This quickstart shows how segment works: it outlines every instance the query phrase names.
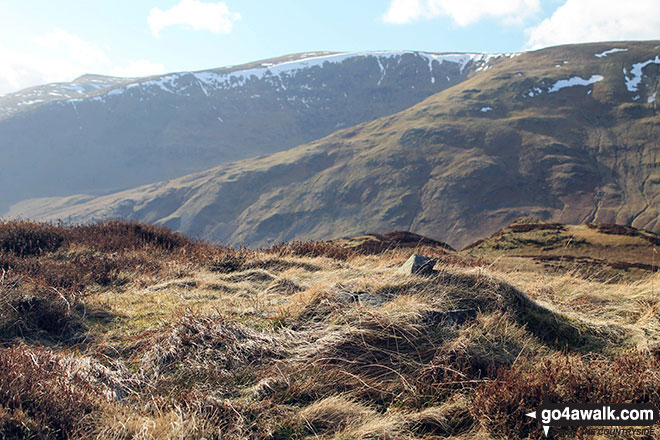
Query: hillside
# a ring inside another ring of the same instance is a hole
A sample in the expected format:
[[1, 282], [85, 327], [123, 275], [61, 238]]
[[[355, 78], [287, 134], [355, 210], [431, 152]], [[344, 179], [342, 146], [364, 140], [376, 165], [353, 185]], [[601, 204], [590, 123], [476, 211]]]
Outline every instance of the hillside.
[[355, 53], [303, 53], [232, 67], [193, 72], [182, 72], [148, 78], [117, 78], [86, 74], [70, 83], [47, 84], [0, 97], [0, 150], [3, 154], [0, 170], [0, 184], [4, 189], [0, 199], [0, 215], [12, 204], [28, 198], [67, 195], [82, 193], [97, 195], [176, 177], [240, 159], [274, 153], [323, 137], [339, 129], [400, 111], [435, 93], [460, 82], [494, 56], [477, 54], [434, 54], [408, 51], [382, 52]]
[[499, 261], [510, 265], [519, 265], [525, 260], [544, 266], [546, 270], [571, 271], [575, 275], [590, 278], [596, 277], [606, 280], [622, 277], [630, 279], [640, 279], [657, 270], [660, 265], [660, 256], [657, 251], [660, 246], [660, 235], [647, 231], [620, 225], [590, 223], [583, 225], [567, 225], [530, 218], [521, 218], [487, 238], [477, 241], [464, 249], [463, 254], [474, 256], [507, 257]]
[[[279, 439], [381, 439], [398, 440], [543, 438], [541, 425], [524, 415], [543, 402], [660, 402], [660, 314], [657, 301], [658, 273], [652, 270], [636, 280], [586, 278], [550, 268], [498, 265], [504, 257], [483, 242], [479, 257], [458, 253], [424, 237], [394, 232], [342, 238], [339, 242], [294, 242], [256, 251], [209, 245], [152, 225], [115, 221], [68, 227], [26, 222], [0, 222], [0, 437], [8, 439]], [[399, 269], [413, 252], [436, 258], [435, 271], [427, 276], [400, 273]], [[613, 256], [618, 250], [618, 243], [600, 231], [591, 242]], [[581, 428], [551, 428], [554, 439], [582, 438]], [[339, 245], [369, 241], [403, 243], [381, 249]], [[518, 233], [515, 226], [548, 224], [527, 220], [514, 223], [503, 235]], [[529, 241], [518, 250], [509, 247], [511, 253], [533, 251]], [[555, 230], [571, 231], [569, 226], [555, 224]], [[422, 244], [416, 248], [405, 247], [414, 240]], [[539, 245], [533, 252], [552, 252]], [[630, 234], [645, 232], [622, 228]]]
[[438, 250], [455, 251], [451, 247], [444, 243], [420, 235], [405, 231], [395, 231], [390, 233], [380, 234], [373, 233], [352, 237], [345, 237], [329, 241], [333, 245], [359, 252], [362, 251], [369, 252], [374, 251], [379, 252], [383, 252], [390, 249], [403, 248], [410, 248], [414, 249], [419, 247], [434, 248]]
[[188, 176], [96, 198], [87, 196], [31, 201], [12, 207], [11, 214], [33, 218], [87, 221], [118, 216], [161, 224], [196, 237], [232, 244], [260, 246], [295, 239], [324, 239], [373, 231], [408, 230], [461, 248], [511, 223], [516, 218], [529, 215], [557, 222], [575, 224], [590, 222], [626, 224], [658, 232], [660, 187], [657, 100], [660, 61], [659, 42], [617, 42], [555, 47], [494, 60], [470, 78], [399, 113], [339, 131], [323, 139], [276, 154], [229, 164]]

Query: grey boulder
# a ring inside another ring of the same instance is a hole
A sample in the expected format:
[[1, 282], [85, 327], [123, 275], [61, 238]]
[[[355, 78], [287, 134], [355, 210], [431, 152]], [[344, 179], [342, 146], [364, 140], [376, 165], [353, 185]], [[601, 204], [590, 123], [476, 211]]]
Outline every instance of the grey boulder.
[[414, 254], [398, 269], [398, 273], [406, 275], [410, 275], [414, 274], [421, 275], [433, 275], [434, 271], [433, 269], [438, 260], [416, 254]]

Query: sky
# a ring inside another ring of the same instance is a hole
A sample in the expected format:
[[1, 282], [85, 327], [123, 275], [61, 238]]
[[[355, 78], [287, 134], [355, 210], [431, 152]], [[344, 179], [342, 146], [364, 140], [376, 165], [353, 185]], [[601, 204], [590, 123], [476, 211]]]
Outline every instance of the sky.
[[143, 76], [170, 72], [199, 70], [240, 64], [294, 53], [318, 51], [413, 50], [433, 52], [513, 52], [536, 49], [560, 44], [603, 41], [660, 39], [660, 1], [656, 0], [457, 0], [164, 0], [56, 0], [0, 0], [0, 95], [47, 82], [71, 81], [82, 74], [91, 73], [118, 76]]

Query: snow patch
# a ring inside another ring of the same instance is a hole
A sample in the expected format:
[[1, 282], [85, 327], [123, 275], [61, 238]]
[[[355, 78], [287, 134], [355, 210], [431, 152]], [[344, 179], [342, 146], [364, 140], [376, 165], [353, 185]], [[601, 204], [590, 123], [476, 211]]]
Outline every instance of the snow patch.
[[539, 95], [543, 93], [543, 91], [542, 89], [538, 87], [533, 87], [535, 88], [530, 89], [528, 93], [527, 92], [527, 96], [532, 97]]
[[630, 92], [637, 92], [640, 83], [643, 77], [643, 73], [642, 69], [650, 64], [660, 64], [660, 56], [656, 55], [655, 59], [651, 59], [644, 62], [633, 64], [630, 73], [633, 76], [629, 77], [626, 75], [625, 66], [623, 70], [625, 77], [626, 88]]
[[593, 55], [598, 58], [602, 58], [605, 57], [610, 54], [618, 52], [624, 52], [629, 50], [626, 48], [614, 48], [600, 53]]
[[31, 100], [20, 102], [16, 105], [22, 106], [27, 105], [31, 105], [43, 102], [45, 100], [41, 99], [34, 99], [36, 100]]
[[492, 67], [490, 63], [491, 60], [496, 59], [502, 57], [507, 57], [512, 58], [516, 56], [520, 55], [520, 53], [506, 53], [502, 54], [484, 54], [480, 59], [474, 60], [480, 65], [474, 70], [477, 72], [488, 70]]
[[652, 103], [656, 101], [656, 98], [657, 92], [655, 92], [651, 95], [653, 96], [648, 97], [647, 102], [648, 103]]
[[[381, 75], [378, 81], [377, 85], [380, 86], [385, 76], [386, 72], [386, 70], [381, 61], [380, 58], [376, 57], [380, 69]], [[433, 83], [435, 79], [432, 74], [432, 67], [430, 62], [429, 64], [429, 68], [431, 72], [432, 77], [432, 81]]]
[[86, 90], [83, 86], [76, 84], [72, 84], [72, 85], [65, 87], [64, 88], [68, 90], [74, 91], [80, 94], [84, 94], [86, 91]]
[[552, 87], [548, 89], [548, 93], [553, 93], [565, 88], [577, 86], [587, 86], [595, 83], [600, 81], [604, 79], [604, 77], [600, 75], [593, 75], [588, 79], [583, 79], [577, 76], [562, 80], [557, 81]]
[[479, 111], [484, 113], [492, 110], [492, 108], [488, 106], [486, 107], [482, 107]]
[[171, 93], [175, 93], [175, 87], [174, 82], [180, 78], [180, 75], [176, 74], [170, 74], [172, 75], [167, 75], [160, 78], [156, 80], [152, 80], [139, 83], [143, 86], [153, 86], [157, 87], [166, 92]]

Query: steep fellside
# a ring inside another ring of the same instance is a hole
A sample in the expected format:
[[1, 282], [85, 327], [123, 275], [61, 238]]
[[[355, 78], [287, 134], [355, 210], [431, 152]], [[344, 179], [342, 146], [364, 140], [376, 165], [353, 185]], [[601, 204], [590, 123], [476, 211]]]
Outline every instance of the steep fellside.
[[0, 97], [0, 185], [3, 189], [0, 199], [0, 215], [12, 204], [27, 198], [85, 193], [98, 195], [195, 172], [232, 161], [281, 151], [325, 136], [336, 130], [403, 110], [431, 95], [466, 79], [469, 73], [499, 56], [475, 54], [433, 54], [414, 52], [323, 53], [299, 54], [226, 69], [177, 73], [156, 77], [127, 79], [86, 75], [70, 83], [51, 84]]
[[469, 79], [402, 112], [338, 132], [319, 141], [270, 156], [238, 162], [182, 178], [97, 198], [83, 197], [39, 201], [15, 206], [12, 214], [40, 218], [61, 218], [78, 221], [119, 216], [163, 224], [192, 235], [234, 244], [261, 245], [298, 238], [326, 238], [387, 230], [410, 230], [460, 248], [526, 215], [571, 224], [590, 222], [627, 224], [657, 232], [660, 206], [660, 134], [656, 100], [660, 70], [660, 42], [620, 42], [555, 47], [498, 60]]

